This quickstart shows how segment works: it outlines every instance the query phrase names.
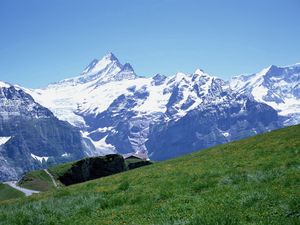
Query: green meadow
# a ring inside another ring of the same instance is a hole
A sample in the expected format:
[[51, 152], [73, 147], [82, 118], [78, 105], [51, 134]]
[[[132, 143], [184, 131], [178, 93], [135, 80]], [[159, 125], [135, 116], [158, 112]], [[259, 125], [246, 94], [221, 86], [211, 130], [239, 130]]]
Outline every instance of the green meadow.
[[300, 125], [286, 128], [197, 152], [178, 158], [162, 162], [79, 184], [69, 186], [23, 198], [0, 202], [0, 225], [31, 224], [59, 225], [63, 224], [74, 225], [115, 225], [124, 224], [141, 225], [145, 224], [166, 225], [207, 225], [233, 225], [237, 224], [258, 225], [279, 225], [300, 224]]

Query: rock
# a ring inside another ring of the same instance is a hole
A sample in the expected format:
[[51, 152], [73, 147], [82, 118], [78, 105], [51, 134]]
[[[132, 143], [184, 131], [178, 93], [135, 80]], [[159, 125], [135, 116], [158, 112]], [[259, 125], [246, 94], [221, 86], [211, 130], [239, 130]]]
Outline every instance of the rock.
[[126, 167], [124, 159], [121, 155], [113, 154], [100, 157], [87, 158], [76, 162], [72, 166], [66, 173], [59, 177], [59, 180], [65, 185], [69, 185], [84, 182], [90, 180], [99, 178], [115, 174], [121, 172], [126, 171]]

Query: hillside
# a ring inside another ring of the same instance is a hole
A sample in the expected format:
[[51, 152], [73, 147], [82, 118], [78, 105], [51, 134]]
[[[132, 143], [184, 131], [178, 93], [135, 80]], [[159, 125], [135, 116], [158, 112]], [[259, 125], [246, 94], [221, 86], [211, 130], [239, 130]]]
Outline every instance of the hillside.
[[46, 191], [55, 190], [55, 188], [50, 176], [43, 170], [38, 170], [34, 171], [31, 171], [26, 174], [18, 183], [19, 186], [25, 188], [33, 190], [42, 191], [42, 192]]
[[300, 125], [275, 131], [190, 154], [185, 156], [107, 177], [63, 188], [57, 191], [43, 193], [29, 197], [0, 204], [0, 218], [1, 224], [70, 224], [100, 224], [209, 224], [213, 225], [218, 224], [300, 224]]

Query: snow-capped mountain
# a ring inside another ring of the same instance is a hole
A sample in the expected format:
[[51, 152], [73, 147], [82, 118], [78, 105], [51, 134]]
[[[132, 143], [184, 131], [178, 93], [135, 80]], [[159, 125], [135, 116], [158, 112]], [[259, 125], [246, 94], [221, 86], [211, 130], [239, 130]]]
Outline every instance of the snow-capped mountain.
[[81, 129], [82, 136], [90, 139], [97, 149], [92, 154], [99, 155], [115, 152], [124, 153], [135, 152], [141, 154], [147, 154], [152, 159], [160, 160], [180, 155], [189, 152], [222, 143], [238, 139], [277, 128], [283, 126], [276, 110], [262, 102], [258, 102], [245, 92], [236, 91], [230, 87], [230, 83], [210, 75], [198, 69], [192, 74], [179, 73], [168, 77], [158, 74], [151, 78], [137, 76], [129, 63], [122, 65], [115, 56], [111, 53], [98, 60], [93, 60], [80, 75], [74, 78], [66, 79], [42, 89], [31, 90], [23, 89], [28, 93], [38, 102], [52, 111], [59, 119], [64, 120]]
[[283, 117], [284, 123], [286, 125], [291, 125], [300, 123], [300, 64], [296, 64], [291, 66], [279, 67], [273, 65], [255, 74], [243, 76], [234, 77], [230, 82], [231, 88], [237, 90], [238, 92], [247, 94], [248, 96], [252, 96], [256, 101], [268, 104], [269, 105], [278, 111], [279, 115]]
[[0, 81], [0, 181], [10, 180], [19, 178], [23, 173], [29, 170], [41, 168], [53, 164], [63, 162], [70, 161], [84, 157], [93, 147], [89, 140], [86, 140], [81, 137], [80, 132], [77, 128], [73, 127], [67, 122], [58, 120], [51, 111], [37, 103], [31, 96], [18, 87]]
[[118, 81], [126, 79], [129, 80], [137, 78], [137, 76], [134, 71], [132, 67], [128, 62], [122, 65], [113, 53], [109, 53], [109, 54], [105, 56], [100, 60], [94, 59], [83, 71], [78, 77], [63, 80], [57, 84], [67, 84], [69, 85], [74, 84], [85, 83], [97, 80], [97, 86], [111, 81]]

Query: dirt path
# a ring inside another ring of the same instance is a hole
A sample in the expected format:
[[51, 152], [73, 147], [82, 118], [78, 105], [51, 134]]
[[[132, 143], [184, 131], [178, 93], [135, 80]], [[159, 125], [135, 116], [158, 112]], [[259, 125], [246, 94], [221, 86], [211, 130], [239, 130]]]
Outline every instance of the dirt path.
[[17, 190], [18, 190], [22, 192], [27, 196], [29, 196], [35, 193], [39, 193], [39, 191], [32, 190], [17, 186], [17, 181], [10, 181], [6, 182], [3, 182], [6, 184]]
[[58, 188], [58, 185], [51, 173], [46, 169], [43, 170], [50, 176], [50, 177], [52, 181], [54, 186], [57, 188]]

